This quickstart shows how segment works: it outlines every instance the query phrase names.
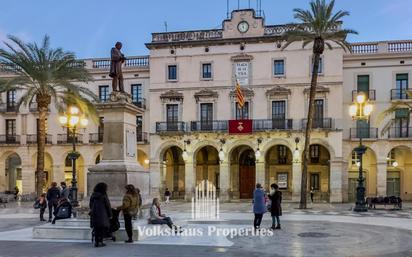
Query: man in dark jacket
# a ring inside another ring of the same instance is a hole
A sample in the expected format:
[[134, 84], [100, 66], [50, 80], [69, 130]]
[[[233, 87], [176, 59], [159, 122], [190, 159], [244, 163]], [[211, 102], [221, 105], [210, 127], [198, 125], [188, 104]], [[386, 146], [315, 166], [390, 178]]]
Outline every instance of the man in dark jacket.
[[112, 211], [111, 207], [110, 202], [107, 195], [107, 184], [103, 183], [98, 183], [95, 187], [91, 196], [89, 204], [91, 220], [91, 226], [94, 232], [95, 247], [104, 246], [103, 239], [109, 231], [110, 225], [110, 220], [112, 217]]
[[49, 213], [49, 217], [48, 222], [51, 222], [52, 220], [52, 215], [53, 211], [55, 211], [57, 207], [59, 198], [60, 198], [60, 191], [58, 187], [56, 182], [52, 182], [51, 187], [48, 189], [46, 198], [47, 198]]

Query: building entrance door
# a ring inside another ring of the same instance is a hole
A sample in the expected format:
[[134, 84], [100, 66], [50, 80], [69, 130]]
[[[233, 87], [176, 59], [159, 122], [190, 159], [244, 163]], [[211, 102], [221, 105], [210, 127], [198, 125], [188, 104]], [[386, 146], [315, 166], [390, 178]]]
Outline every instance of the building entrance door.
[[239, 188], [240, 198], [243, 199], [249, 199], [253, 197], [253, 193], [255, 186], [256, 179], [255, 162], [255, 156], [253, 150], [246, 150], [240, 155], [239, 164]]

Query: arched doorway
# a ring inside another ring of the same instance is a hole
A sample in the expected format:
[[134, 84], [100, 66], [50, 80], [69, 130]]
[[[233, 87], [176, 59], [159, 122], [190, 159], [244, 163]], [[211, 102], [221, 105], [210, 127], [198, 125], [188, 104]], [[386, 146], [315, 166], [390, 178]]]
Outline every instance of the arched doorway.
[[14, 153], [7, 157], [5, 164], [6, 187], [6, 191], [14, 191], [16, 186], [18, 188], [20, 193], [22, 192], [22, 176], [21, 167], [22, 163], [21, 159], [18, 154]]
[[[374, 152], [371, 148], [367, 148], [366, 152], [362, 157], [362, 165], [363, 175], [365, 179], [364, 183], [365, 191], [365, 196], [376, 196], [377, 188], [377, 161], [376, 156]], [[353, 149], [350, 158], [349, 162], [348, 179], [348, 202], [356, 202], [356, 196], [358, 183], [359, 173], [359, 169], [360, 161], [359, 157]]]
[[234, 199], [237, 197], [241, 199], [249, 199], [253, 197], [253, 192], [255, 187], [256, 179], [256, 162], [255, 153], [253, 149], [248, 146], [243, 145], [235, 148], [231, 153], [230, 164], [231, 175], [231, 179], [233, 194]]
[[273, 145], [267, 152], [265, 158], [266, 166], [265, 164], [266, 170], [265, 174], [267, 183], [264, 188], [269, 188], [270, 184], [274, 183], [278, 184], [280, 189], [283, 193], [284, 199], [291, 199], [292, 195], [292, 165], [293, 159], [291, 150], [287, 146], [283, 145]]
[[314, 193], [314, 201], [319, 202], [329, 202], [330, 192], [330, 154], [327, 148], [319, 144], [310, 145], [309, 151], [309, 155], [308, 176], [308, 192], [313, 189]]
[[183, 199], [185, 195], [185, 163], [182, 157], [183, 150], [176, 146], [172, 146], [165, 151], [163, 155], [163, 159], [162, 161], [163, 165], [162, 180], [162, 184], [163, 184], [161, 193], [164, 193], [164, 191], [167, 187], [172, 193], [172, 199]]
[[412, 198], [411, 191], [412, 193], [412, 153], [411, 149], [405, 146], [398, 146], [390, 150], [388, 154], [387, 159], [387, 172], [386, 191], [387, 196], [398, 196], [405, 200], [411, 200]]
[[198, 150], [196, 154], [196, 186], [203, 181], [208, 181], [213, 184], [217, 191], [219, 192], [220, 177], [219, 166], [219, 160], [218, 153], [217, 149], [212, 146], [205, 146]]

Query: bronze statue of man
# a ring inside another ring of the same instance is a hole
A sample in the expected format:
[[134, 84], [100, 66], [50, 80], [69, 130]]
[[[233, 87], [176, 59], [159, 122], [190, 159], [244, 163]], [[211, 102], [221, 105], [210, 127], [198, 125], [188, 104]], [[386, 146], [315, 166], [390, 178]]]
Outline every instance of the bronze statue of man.
[[122, 44], [121, 42], [117, 42], [113, 48], [111, 50], [111, 63], [109, 76], [112, 78], [112, 87], [113, 91], [117, 91], [124, 92], [123, 78], [122, 69], [122, 65], [125, 61], [126, 59], [122, 53], [121, 52]]

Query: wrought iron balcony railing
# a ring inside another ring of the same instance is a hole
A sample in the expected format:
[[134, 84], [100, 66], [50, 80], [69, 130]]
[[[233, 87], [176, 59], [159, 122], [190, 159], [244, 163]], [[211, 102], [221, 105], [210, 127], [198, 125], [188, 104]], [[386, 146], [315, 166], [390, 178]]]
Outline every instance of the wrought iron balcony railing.
[[400, 100], [409, 99], [409, 97], [407, 93], [406, 89], [391, 89], [391, 100]]
[[[28, 134], [26, 137], [26, 143], [29, 144], [37, 144], [37, 134]], [[46, 136], [46, 144], [52, 144], [52, 135], [48, 134]]]
[[374, 128], [368, 127], [370, 128], [350, 128], [350, 139], [357, 139], [361, 138], [366, 139], [377, 139], [378, 137], [378, 128]]
[[195, 131], [212, 132], [224, 132], [228, 131], [228, 121], [226, 120], [217, 120], [213, 121], [192, 121], [191, 124], [191, 131]]
[[278, 130], [289, 130], [293, 129], [293, 119], [269, 119], [265, 120], [253, 120], [253, 130], [256, 131]]
[[146, 99], [144, 98], [139, 98], [135, 100], [134, 99], [133, 104], [136, 106], [143, 109], [146, 109]]
[[89, 136], [89, 143], [94, 144], [103, 143], [103, 133], [90, 133]]
[[[71, 144], [72, 142], [72, 136], [67, 134], [58, 134], [57, 140], [57, 144]], [[75, 143], [83, 143], [83, 135], [81, 134], [76, 134], [75, 139]]]
[[360, 91], [362, 90], [353, 90], [352, 93], [352, 101], [353, 103], [355, 99], [357, 94], [361, 92], [364, 92], [366, 94], [366, 98], [369, 100], [375, 101], [376, 99], [376, 90]]
[[156, 122], [156, 132], [159, 133], [170, 132], [179, 133], [186, 132], [187, 128], [186, 123], [184, 122], [179, 121], [177, 122]]
[[9, 103], [4, 103], [0, 104], [0, 111], [1, 113], [10, 112], [17, 112], [17, 103], [13, 102]]
[[147, 132], [137, 132], [136, 135], [137, 143], [145, 144], [148, 143], [148, 136], [149, 136]]
[[[333, 119], [331, 118], [324, 118], [320, 119], [318, 118], [314, 118], [312, 122], [312, 128], [315, 129], [333, 129]], [[302, 119], [302, 129], [306, 129], [307, 121], [307, 119]]]
[[20, 136], [18, 135], [0, 135], [0, 144], [20, 144]]
[[412, 136], [412, 129], [411, 127], [401, 126], [394, 126], [390, 128], [389, 129], [388, 134], [388, 138], [411, 138]]

